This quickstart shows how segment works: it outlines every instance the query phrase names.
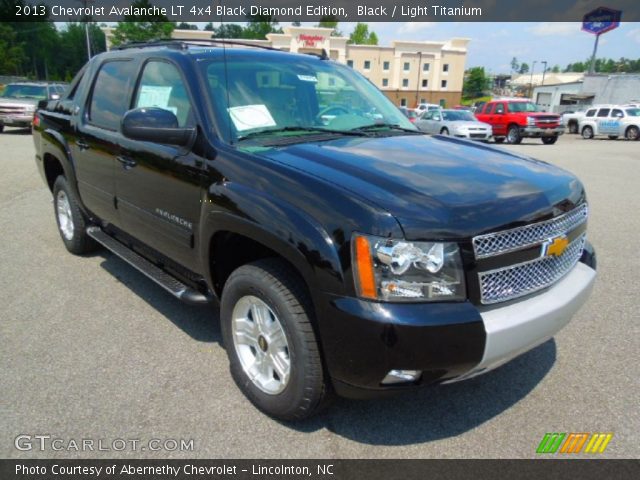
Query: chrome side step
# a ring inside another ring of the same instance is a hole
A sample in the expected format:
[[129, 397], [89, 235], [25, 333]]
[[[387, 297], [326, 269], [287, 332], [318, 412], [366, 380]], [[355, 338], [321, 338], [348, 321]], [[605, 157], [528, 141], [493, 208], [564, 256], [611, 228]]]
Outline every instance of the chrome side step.
[[87, 234], [96, 241], [156, 283], [177, 298], [189, 304], [207, 304], [212, 302], [213, 298], [202, 293], [186, 285], [177, 279], [153, 264], [96, 226], [87, 227]]

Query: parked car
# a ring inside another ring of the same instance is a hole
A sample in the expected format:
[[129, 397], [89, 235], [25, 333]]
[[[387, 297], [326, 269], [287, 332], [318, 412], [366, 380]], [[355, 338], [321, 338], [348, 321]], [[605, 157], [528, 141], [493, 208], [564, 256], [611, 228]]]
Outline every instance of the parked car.
[[425, 111], [428, 111], [439, 110], [443, 107], [437, 104], [423, 103], [419, 103], [415, 109], [416, 112], [420, 114], [421, 113]]
[[540, 138], [544, 144], [554, 144], [565, 129], [562, 125], [559, 115], [540, 112], [535, 104], [527, 100], [495, 100], [485, 104], [481, 109], [475, 112], [476, 118], [480, 121], [492, 125], [495, 142], [501, 144], [504, 140], [512, 144], [520, 144], [524, 138]]
[[30, 127], [38, 102], [42, 100], [54, 100], [60, 97], [67, 86], [60, 84], [28, 82], [21, 82], [8, 84], [0, 97], [0, 132], [3, 132], [5, 126], [19, 127]]
[[582, 109], [575, 111], [566, 111], [562, 113], [561, 117], [563, 126], [568, 130], [568, 133], [575, 134], [579, 134], [579, 124], [584, 116], [586, 109]]
[[472, 113], [461, 110], [434, 110], [425, 112], [416, 120], [415, 125], [421, 130], [428, 133], [433, 134], [451, 135], [456, 137], [486, 141], [490, 140], [492, 136], [492, 129], [491, 125], [478, 121]]
[[605, 105], [588, 109], [579, 125], [581, 135], [586, 139], [590, 139], [600, 135], [606, 135], [611, 139], [616, 139], [622, 136], [629, 140], [636, 140], [640, 139], [640, 108], [611, 105]]
[[[454, 138], [423, 135], [373, 84], [353, 69], [325, 58], [212, 39], [204, 46], [176, 40], [158, 44], [123, 46], [93, 57], [62, 98], [38, 109], [34, 121], [35, 162], [53, 197], [53, 210], [63, 245], [73, 254], [86, 254], [101, 244], [179, 299], [192, 304], [220, 304], [219, 322], [233, 380], [252, 403], [271, 416], [289, 421], [309, 417], [323, 406], [332, 393], [361, 398], [469, 378], [489, 371], [552, 337], [587, 300], [596, 275], [595, 252], [586, 239], [588, 208], [584, 187], [573, 174], [550, 164]], [[333, 103], [339, 104], [326, 124], [321, 115]], [[75, 283], [60, 272], [59, 282]], [[371, 118], [370, 108], [383, 118]], [[153, 368], [139, 375], [155, 375]]]
[[400, 109], [400, 111], [406, 116], [411, 123], [415, 123], [415, 122], [419, 115], [415, 110], [411, 110], [406, 107], [402, 106], [398, 108]]

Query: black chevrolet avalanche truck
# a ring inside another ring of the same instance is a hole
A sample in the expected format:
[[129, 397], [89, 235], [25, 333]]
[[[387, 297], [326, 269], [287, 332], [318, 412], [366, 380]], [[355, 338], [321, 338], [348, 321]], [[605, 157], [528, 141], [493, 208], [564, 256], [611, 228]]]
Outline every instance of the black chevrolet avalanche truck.
[[128, 45], [96, 56], [80, 71], [61, 99], [41, 103], [33, 122], [37, 167], [53, 195], [56, 221], [64, 245], [72, 254], [84, 254], [103, 246], [178, 298], [191, 304], [219, 304], [222, 336], [235, 383], [256, 406], [273, 417], [288, 420], [307, 418], [324, 406], [333, 393], [358, 399], [425, 385], [458, 381], [487, 372], [554, 336], [586, 301], [595, 280], [595, 253], [586, 239], [588, 207], [583, 186], [575, 176], [553, 165], [489, 146], [444, 136], [425, 136], [369, 81], [349, 67], [330, 60], [325, 54], [296, 54], [225, 41], [199, 43], [175, 40]]

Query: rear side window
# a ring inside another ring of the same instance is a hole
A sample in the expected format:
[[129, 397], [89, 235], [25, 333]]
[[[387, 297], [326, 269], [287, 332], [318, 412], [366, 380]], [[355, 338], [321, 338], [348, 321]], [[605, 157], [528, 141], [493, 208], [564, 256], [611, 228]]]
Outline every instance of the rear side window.
[[596, 112], [596, 110], [594, 109], [592, 109], [588, 111], [587, 110], [586, 117], [594, 117]]
[[89, 122], [98, 127], [115, 131], [119, 129], [120, 120], [128, 109], [128, 94], [130, 81], [135, 72], [135, 64], [131, 61], [113, 61], [105, 63], [101, 67], [94, 84], [89, 111]]
[[600, 117], [606, 117], [609, 115], [610, 109], [608, 108], [604, 108], [599, 110], [597, 116]]

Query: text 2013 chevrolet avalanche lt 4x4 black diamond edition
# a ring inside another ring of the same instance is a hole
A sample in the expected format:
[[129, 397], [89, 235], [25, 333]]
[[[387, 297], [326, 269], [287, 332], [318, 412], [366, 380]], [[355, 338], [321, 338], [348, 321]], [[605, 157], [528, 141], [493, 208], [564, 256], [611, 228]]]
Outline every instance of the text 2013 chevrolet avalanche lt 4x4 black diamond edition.
[[101, 244], [185, 302], [206, 303], [219, 299], [221, 328], [233, 378], [249, 399], [264, 412], [282, 419], [302, 419], [317, 411], [332, 392], [351, 397], [363, 397], [425, 384], [457, 381], [492, 369], [555, 335], [587, 299], [595, 277], [595, 254], [585, 238], [588, 212], [584, 188], [574, 175], [546, 163], [456, 138], [423, 136], [381, 92], [352, 69], [329, 60], [325, 55], [294, 54], [212, 41], [208, 46], [169, 41], [123, 48], [97, 56], [80, 72], [62, 99], [42, 105], [34, 121], [37, 166], [54, 196], [54, 209], [61, 238], [69, 252], [82, 255]]

